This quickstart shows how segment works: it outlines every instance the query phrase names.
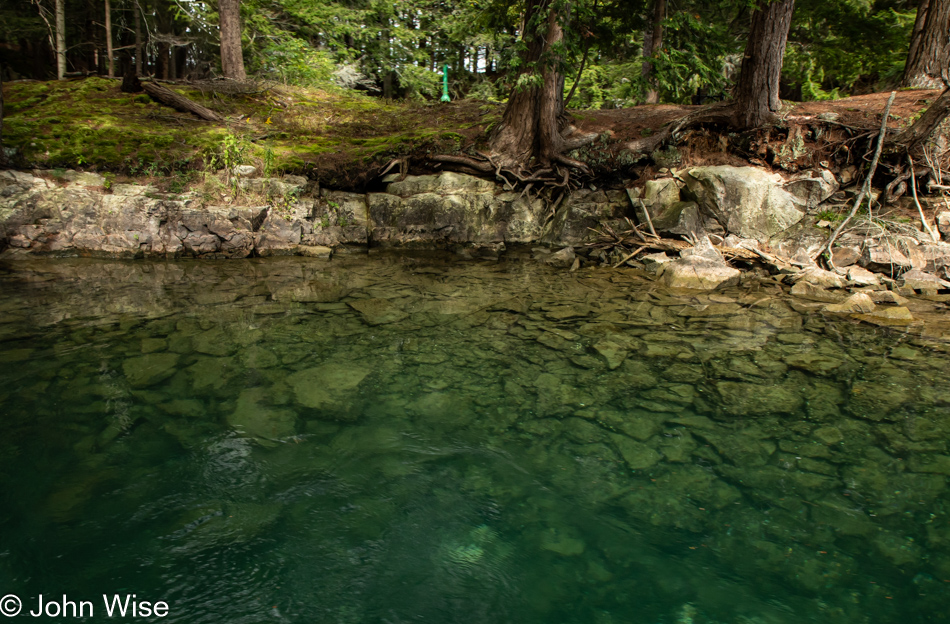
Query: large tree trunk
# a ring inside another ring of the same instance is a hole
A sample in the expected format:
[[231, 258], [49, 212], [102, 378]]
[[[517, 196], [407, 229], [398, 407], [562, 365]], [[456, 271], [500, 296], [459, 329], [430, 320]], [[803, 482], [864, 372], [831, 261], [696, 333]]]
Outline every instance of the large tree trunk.
[[771, 121], [781, 106], [779, 95], [779, 83], [788, 33], [794, 7], [794, 0], [761, 0], [752, 16], [752, 24], [735, 93], [735, 109], [733, 125], [740, 129], [754, 128]]
[[663, 40], [663, 21], [666, 17], [666, 0], [654, 0], [654, 7], [652, 25], [652, 30], [644, 40], [643, 55], [645, 59], [642, 66], [642, 76], [650, 82], [651, 88], [647, 90], [644, 101], [648, 104], [658, 104], [658, 92], [655, 86], [655, 80], [650, 80], [653, 69], [653, 64], [651, 60], [662, 48]]
[[141, 27], [141, 22], [140, 7], [137, 0], [133, 3], [135, 42], [135, 70], [136, 76], [143, 76], [143, 51]]
[[105, 32], [107, 63], [107, 74], [109, 78], [113, 78], [115, 74], [114, 69], [113, 42], [112, 38], [111, 15], [111, 9], [110, 0], [105, 0], [105, 25]]
[[[522, 61], [522, 71], [519, 82], [526, 82], [532, 71], [540, 74], [540, 84], [528, 82], [515, 89], [508, 102], [501, 122], [491, 141], [492, 150], [497, 156], [497, 163], [507, 167], [547, 167], [554, 161], [564, 162], [563, 152], [573, 146], [560, 133], [567, 124], [563, 104], [563, 78], [557, 70], [558, 59], [552, 57], [552, 50], [557, 50], [563, 39], [563, 31], [557, 12], [550, 7], [552, 0], [529, 0], [522, 29], [527, 45]], [[537, 20], [544, 20], [543, 25]]]
[[3, 135], [3, 68], [0, 64], [0, 166], [5, 166], [7, 163], [6, 153], [3, 147], [3, 143], [2, 139]]
[[887, 142], [890, 144], [899, 146], [909, 151], [914, 151], [926, 142], [937, 128], [950, 114], [950, 88], [948, 88], [935, 100], [913, 124], [900, 132]]
[[55, 40], [57, 64], [57, 78], [63, 81], [66, 71], [66, 56], [65, 33], [65, 23], [64, 4], [65, 0], [56, 0], [55, 5]]
[[241, 40], [240, 7], [240, 0], [219, 0], [220, 50], [222, 70], [225, 78], [237, 80], [246, 80], [246, 76], [243, 59]]
[[921, 0], [918, 9], [906, 64], [901, 83], [901, 87], [922, 88], [935, 88], [942, 85], [941, 75], [947, 70], [950, 38], [950, 0]]

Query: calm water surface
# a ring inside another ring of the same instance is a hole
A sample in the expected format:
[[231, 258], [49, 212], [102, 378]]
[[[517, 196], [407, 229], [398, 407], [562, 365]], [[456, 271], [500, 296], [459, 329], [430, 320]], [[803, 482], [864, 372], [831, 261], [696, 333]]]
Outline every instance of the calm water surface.
[[33, 610], [38, 597], [93, 601], [95, 621], [107, 621], [101, 595], [120, 593], [170, 605], [165, 621], [200, 623], [651, 623], [945, 622], [950, 608], [950, 407], [946, 388], [947, 342], [912, 331], [896, 331], [795, 311], [777, 286], [753, 285], [703, 296], [664, 292], [638, 273], [596, 269], [571, 275], [520, 262], [478, 263], [435, 257], [383, 256], [311, 260], [145, 263], [59, 260], [0, 266], [0, 594], [17, 594]]

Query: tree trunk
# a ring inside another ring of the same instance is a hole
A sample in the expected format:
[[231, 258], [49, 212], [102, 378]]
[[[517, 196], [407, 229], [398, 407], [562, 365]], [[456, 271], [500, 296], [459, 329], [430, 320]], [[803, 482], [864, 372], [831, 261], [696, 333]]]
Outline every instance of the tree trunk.
[[[552, 0], [530, 0], [525, 15], [523, 32], [527, 45], [523, 58], [522, 67], [535, 68], [523, 70], [520, 76], [525, 81], [531, 71], [540, 72], [540, 83], [529, 86], [516, 87], [509, 99], [501, 123], [491, 141], [492, 151], [497, 154], [499, 164], [507, 167], [533, 164], [546, 167], [558, 158], [565, 147], [565, 139], [561, 137], [563, 105], [563, 81], [556, 69], [557, 59], [551, 59], [552, 49], [556, 50], [563, 39], [563, 31], [555, 10], [548, 8]], [[544, 34], [535, 33], [537, 19], [546, 19]]]
[[7, 163], [6, 153], [3, 147], [3, 104], [3, 68], [0, 64], [0, 166], [5, 166]]
[[643, 55], [645, 59], [642, 66], [642, 76], [650, 82], [651, 88], [647, 90], [644, 102], [648, 104], [658, 104], [658, 92], [655, 86], [655, 80], [650, 80], [653, 67], [652, 58], [662, 49], [663, 39], [663, 27], [662, 23], [666, 16], [666, 0], [654, 0], [654, 7], [652, 25], [652, 30], [649, 37], [645, 37]]
[[55, 22], [56, 26], [55, 33], [56, 54], [57, 62], [57, 78], [63, 81], [66, 71], [66, 56], [65, 33], [65, 23], [64, 4], [65, 0], [56, 0], [55, 5]]
[[219, 0], [220, 48], [222, 71], [225, 78], [237, 80], [246, 80], [246, 76], [243, 59], [241, 40], [240, 7], [240, 0]]
[[105, 0], [105, 32], [107, 63], [107, 76], [110, 78], [114, 78], [114, 67], [113, 46], [111, 20], [111, 9], [110, 0]]
[[779, 83], [788, 33], [794, 7], [794, 0], [761, 0], [752, 15], [752, 24], [735, 93], [735, 112], [732, 124], [739, 129], [747, 129], [761, 126], [772, 120], [781, 107], [779, 95]]
[[935, 88], [942, 85], [942, 76], [947, 70], [950, 39], [950, 3], [946, 0], [921, 0], [918, 9], [905, 68], [900, 87], [921, 88]]
[[138, 0], [133, 3], [134, 21], [135, 43], [135, 70], [137, 76], [143, 76], [143, 51], [141, 27], [141, 22], [140, 9]]
[[891, 144], [900, 146], [909, 151], [914, 151], [927, 140], [950, 113], [950, 87], [943, 92], [913, 124], [900, 132], [887, 142]]

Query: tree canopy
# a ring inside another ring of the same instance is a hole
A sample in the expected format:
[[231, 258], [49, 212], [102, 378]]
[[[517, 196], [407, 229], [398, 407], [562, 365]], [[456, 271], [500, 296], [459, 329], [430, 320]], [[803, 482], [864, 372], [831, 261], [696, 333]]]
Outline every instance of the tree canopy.
[[[326, 84], [334, 81], [389, 97], [439, 97], [442, 65], [449, 66], [451, 96], [505, 100], [515, 86], [527, 80], [523, 65], [530, 34], [524, 32], [530, 0], [290, 0], [243, 0], [240, 4], [242, 54], [250, 76], [306, 85]], [[735, 82], [751, 24], [754, 1], [663, 0], [665, 10], [660, 25], [662, 46], [652, 46], [657, 0], [559, 0], [550, 3], [559, 14], [563, 38], [554, 52], [567, 92], [577, 83], [570, 105], [580, 108], [615, 108], [643, 103], [652, 91], [659, 102], [690, 103], [725, 97]], [[781, 82], [781, 97], [798, 100], [822, 99], [877, 90], [900, 82], [911, 41], [919, 0], [798, 0], [792, 19]], [[219, 3], [172, 0], [111, 0], [111, 36], [119, 75], [140, 64], [142, 73], [170, 79], [222, 76]], [[55, 77], [54, 0], [9, 0], [0, 6], [0, 57], [7, 79]], [[66, 72], [107, 73], [104, 0], [66, 2]], [[142, 44], [140, 53], [135, 45], [138, 28]]]

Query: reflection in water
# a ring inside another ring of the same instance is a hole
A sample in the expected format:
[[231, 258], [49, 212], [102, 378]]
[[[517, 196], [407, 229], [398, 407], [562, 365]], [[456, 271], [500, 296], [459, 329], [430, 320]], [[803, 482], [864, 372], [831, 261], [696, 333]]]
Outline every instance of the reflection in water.
[[22, 596], [61, 595], [83, 600], [118, 591], [169, 602], [175, 622], [754, 622], [941, 622], [950, 597], [948, 402], [939, 383], [949, 361], [936, 324], [899, 333], [794, 310], [778, 286], [760, 283], [713, 294], [666, 293], [641, 274], [599, 270], [569, 274], [516, 263], [456, 263], [443, 256], [346, 257], [327, 263], [295, 259], [230, 262], [131, 263], [59, 260], [4, 267], [0, 305], [0, 492], [0, 590]]

